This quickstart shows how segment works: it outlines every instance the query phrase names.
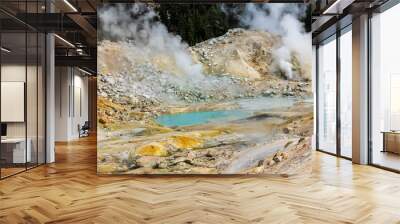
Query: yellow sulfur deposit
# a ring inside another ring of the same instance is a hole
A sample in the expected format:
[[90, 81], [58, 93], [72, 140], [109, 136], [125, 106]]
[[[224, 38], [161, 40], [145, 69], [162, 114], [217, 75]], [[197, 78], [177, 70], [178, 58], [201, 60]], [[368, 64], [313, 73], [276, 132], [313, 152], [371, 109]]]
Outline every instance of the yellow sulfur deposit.
[[145, 156], [157, 156], [164, 157], [169, 155], [169, 154], [164, 145], [161, 144], [156, 142], [153, 142], [140, 147], [136, 150], [136, 154], [138, 155]]
[[201, 137], [215, 137], [220, 135], [224, 133], [224, 131], [222, 130], [208, 130], [206, 131], [200, 131], [199, 134]]
[[203, 141], [201, 139], [194, 137], [189, 136], [185, 136], [181, 135], [182, 136], [172, 136], [171, 139], [170, 143], [177, 148], [182, 149], [194, 149], [202, 146], [203, 145]]

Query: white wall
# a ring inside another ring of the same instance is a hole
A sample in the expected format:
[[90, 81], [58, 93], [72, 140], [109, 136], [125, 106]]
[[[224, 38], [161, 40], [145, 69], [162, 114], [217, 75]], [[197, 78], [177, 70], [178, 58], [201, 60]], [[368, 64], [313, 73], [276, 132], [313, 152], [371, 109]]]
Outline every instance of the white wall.
[[[27, 70], [28, 74], [28, 78], [27, 99], [27, 107], [31, 108], [27, 108], [28, 128], [32, 127], [35, 131], [36, 129], [36, 122], [37, 118], [36, 111], [37, 103], [36, 94], [36, 84], [37, 80], [31, 77], [32, 73], [36, 78], [36, 66], [29, 66], [25, 67], [25, 65], [11, 64], [4, 64], [1, 68], [1, 76], [2, 74], [1, 81], [4, 82], [26, 82], [25, 78]], [[7, 122], [8, 125], [7, 129], [7, 133], [9, 137], [25, 137], [25, 122]], [[28, 138], [31, 132], [28, 131]], [[7, 108], [2, 108], [2, 110], [7, 110]], [[35, 132], [36, 137], [36, 131]]]
[[[1, 81], [16, 81], [25, 82], [25, 76], [26, 72], [25, 69], [26, 69], [25, 65], [11, 64], [7, 65], [2, 65], [1, 68]], [[25, 123], [23, 122], [14, 122], [12, 123], [7, 123], [7, 136], [10, 137], [25, 137]], [[6, 108], [1, 108], [2, 110], [6, 110]]]
[[69, 129], [69, 125], [68, 121], [69, 121], [69, 97], [70, 73], [68, 67], [56, 67], [55, 70], [55, 141], [67, 141], [69, 137], [68, 138]]
[[56, 76], [55, 107], [55, 141], [69, 141], [79, 138], [78, 125], [83, 125], [85, 121], [88, 121], [88, 78], [81, 72], [78, 69], [70, 67], [56, 67]]
[[71, 121], [71, 128], [72, 126], [71, 134], [74, 138], [78, 138], [79, 136], [78, 127], [77, 129], [78, 124], [83, 125], [85, 121], [88, 121], [88, 78], [86, 77], [81, 76], [82, 72], [81, 74], [80, 72], [78, 76], [75, 72], [74, 79], [74, 84], [73, 82], [74, 88], [73, 96], [74, 102], [74, 108], [72, 108], [72, 112], [73, 118]]
[[[44, 76], [41, 67], [32, 66], [28, 65], [27, 67], [23, 64], [18, 64], [3, 64], [1, 67], [1, 82], [24, 82], [26, 85], [26, 107], [21, 108], [24, 114], [26, 110], [27, 120], [20, 122], [6, 122], [7, 126], [7, 137], [12, 138], [23, 138], [27, 136], [31, 143], [30, 147], [32, 152], [32, 161], [35, 162], [37, 157], [40, 163], [44, 163], [45, 138], [44, 140], [45, 133], [44, 102]], [[10, 108], [1, 108], [1, 110], [10, 110]], [[12, 113], [14, 111], [7, 111]], [[8, 96], [2, 96], [3, 98]]]

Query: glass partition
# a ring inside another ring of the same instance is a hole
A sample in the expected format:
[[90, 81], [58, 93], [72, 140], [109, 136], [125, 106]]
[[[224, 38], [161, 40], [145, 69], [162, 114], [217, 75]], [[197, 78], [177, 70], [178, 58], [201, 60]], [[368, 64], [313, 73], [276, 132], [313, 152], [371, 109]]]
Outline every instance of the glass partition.
[[[45, 48], [46, 40], [44, 34], [32, 27], [18, 20], [7, 14], [0, 12], [0, 45], [1, 49], [0, 66], [0, 88], [1, 92], [0, 103], [1, 136], [0, 153], [0, 179], [4, 178], [37, 166], [45, 162], [45, 63], [46, 55]], [[0, 1], [0, 7], [5, 6], [15, 8], [17, 13], [38, 13], [43, 11], [44, 1], [20, 1], [6, 2]]]
[[352, 155], [352, 26], [349, 25], [338, 32], [318, 45], [316, 68], [317, 74], [317, 119], [317, 142], [318, 150], [337, 155], [344, 158], [351, 159]]
[[324, 151], [331, 153], [336, 153], [336, 75], [337, 77], [336, 68], [336, 36], [333, 36], [324, 43], [320, 44], [318, 50], [318, 107], [318, 149]]
[[400, 102], [399, 98], [400, 94], [400, 64], [398, 58], [398, 52], [400, 52], [400, 47], [399, 42], [400, 38], [400, 34], [395, 27], [398, 27], [398, 21], [400, 21], [400, 3], [384, 12], [374, 15], [371, 20], [372, 38], [372, 51], [371, 96], [370, 102], [371, 106], [370, 116], [371, 126], [370, 134], [372, 143], [371, 147], [371, 162], [376, 165], [400, 171]]
[[352, 37], [351, 26], [344, 30], [340, 37], [340, 145], [341, 143], [340, 149], [341, 155], [348, 158], [352, 158]]
[[26, 150], [28, 146], [26, 139], [27, 130], [26, 119], [26, 88], [27, 68], [26, 64], [27, 58], [27, 37], [25, 32], [15, 32], [5, 33], [3, 32], [1, 36], [2, 55], [1, 60], [1, 105], [0, 109], [1, 113], [1, 124], [2, 128], [1, 145], [2, 171], [1, 172], [3, 178], [25, 170], [26, 168], [26, 162], [31, 162], [31, 151]]

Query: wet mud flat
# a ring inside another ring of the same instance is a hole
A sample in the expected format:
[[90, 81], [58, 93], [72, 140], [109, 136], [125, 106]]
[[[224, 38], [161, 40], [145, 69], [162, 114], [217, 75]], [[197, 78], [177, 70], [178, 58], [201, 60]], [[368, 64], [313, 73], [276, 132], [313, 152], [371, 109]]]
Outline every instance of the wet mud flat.
[[[150, 122], [132, 122], [111, 130], [100, 130], [99, 135], [102, 135], [98, 149], [98, 172], [104, 174], [218, 174], [292, 174], [310, 171], [311, 149], [311, 139], [313, 124], [313, 110], [312, 103], [305, 101], [298, 100], [286, 105], [256, 107], [249, 113], [249, 109], [254, 102], [248, 101], [249, 105], [232, 106], [230, 110], [222, 110], [217, 105], [212, 105], [208, 108], [204, 107], [195, 112], [211, 112], [211, 120], [206, 116], [205, 122], [200, 122], [198, 116], [192, 119], [195, 124], [173, 125], [173, 118], [163, 125], [157, 122], [157, 117]], [[241, 111], [237, 108], [246, 108], [247, 111]], [[190, 120], [190, 113], [184, 119]], [[185, 113], [193, 112], [186, 108]], [[228, 114], [227, 111], [234, 111]], [[206, 110], [211, 108], [215, 110]], [[219, 111], [223, 111], [221, 115]]]

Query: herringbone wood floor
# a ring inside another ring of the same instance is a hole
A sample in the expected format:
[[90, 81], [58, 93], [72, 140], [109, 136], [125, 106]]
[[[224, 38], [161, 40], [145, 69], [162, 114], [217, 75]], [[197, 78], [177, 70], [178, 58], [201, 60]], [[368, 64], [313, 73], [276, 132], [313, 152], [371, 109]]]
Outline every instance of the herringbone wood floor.
[[77, 142], [57, 145], [57, 162], [51, 165], [43, 166], [19, 175], [0, 181], [0, 223], [151, 223], [328, 223], [400, 223], [400, 175], [366, 166], [353, 165], [348, 161], [320, 153], [315, 153], [314, 168], [312, 176], [290, 177], [291, 178], [266, 176], [248, 177], [244, 176], [224, 177], [203, 177], [199, 176], [171, 177], [96, 176], [96, 149], [94, 137]]

